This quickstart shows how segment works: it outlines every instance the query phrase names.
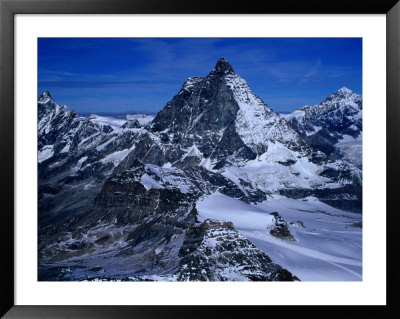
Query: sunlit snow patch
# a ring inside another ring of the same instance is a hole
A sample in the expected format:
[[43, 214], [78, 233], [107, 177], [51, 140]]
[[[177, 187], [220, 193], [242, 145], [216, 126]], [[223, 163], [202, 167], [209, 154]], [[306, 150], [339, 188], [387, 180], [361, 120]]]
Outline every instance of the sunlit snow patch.
[[106, 156], [105, 158], [101, 159], [101, 162], [106, 163], [110, 163], [110, 162], [114, 164], [114, 166], [117, 166], [129, 153], [132, 149], [125, 149], [121, 151], [117, 151]]
[[155, 180], [147, 174], [144, 174], [141, 178], [141, 182], [144, 187], [148, 190], [152, 188], [161, 189], [166, 188], [160, 184]]
[[40, 163], [44, 161], [49, 158], [51, 158], [54, 154], [53, 145], [47, 145], [45, 146], [41, 149], [43, 150], [38, 152], [38, 162]]

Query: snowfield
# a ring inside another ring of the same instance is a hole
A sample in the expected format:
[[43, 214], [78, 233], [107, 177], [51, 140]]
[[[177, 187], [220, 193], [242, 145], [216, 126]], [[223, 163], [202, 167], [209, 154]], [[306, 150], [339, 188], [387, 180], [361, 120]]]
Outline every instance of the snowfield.
[[126, 123], [126, 120], [113, 117], [109, 116], [101, 116], [93, 114], [88, 117], [88, 119], [97, 124], [100, 126], [107, 125], [111, 126], [115, 132], [119, 132], [122, 126], [122, 125]]
[[236, 229], [250, 231], [263, 231], [273, 223], [273, 216], [267, 213], [266, 211], [254, 206], [247, 204], [242, 201], [227, 196], [217, 192], [198, 201], [196, 205], [199, 212], [199, 221], [202, 222], [207, 219], [213, 219], [227, 222], [229, 221], [233, 223]]
[[359, 136], [356, 138], [351, 137], [353, 136], [347, 135], [343, 135], [343, 138], [335, 145], [340, 151], [343, 155], [345, 159], [347, 159], [352, 163], [353, 163], [358, 166], [362, 166], [362, 131]]
[[[327, 205], [312, 197], [301, 200], [296, 200], [276, 195], [257, 205], [250, 205], [219, 193], [214, 194], [201, 198], [197, 203], [197, 208], [199, 212], [199, 220], [203, 221], [208, 218], [224, 221], [231, 221], [239, 232], [263, 251], [276, 263], [289, 270], [302, 281], [362, 281], [362, 231], [360, 227], [362, 218], [360, 214], [346, 212]], [[271, 212], [278, 212], [287, 223], [291, 233], [297, 241], [291, 242], [279, 239], [269, 234], [268, 227], [272, 225], [273, 219]], [[303, 222], [304, 228], [300, 225], [297, 221]]]
[[40, 163], [46, 160], [47, 159], [52, 157], [54, 153], [53, 149], [53, 145], [47, 145], [43, 147], [42, 151], [39, 151], [38, 154], [38, 163]]

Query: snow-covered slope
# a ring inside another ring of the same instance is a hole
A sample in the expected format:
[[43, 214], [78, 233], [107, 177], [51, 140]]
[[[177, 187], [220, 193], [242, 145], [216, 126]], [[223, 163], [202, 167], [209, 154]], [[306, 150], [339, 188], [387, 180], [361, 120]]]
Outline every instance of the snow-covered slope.
[[[302, 200], [296, 200], [276, 195], [255, 206], [247, 204], [218, 193], [214, 194], [201, 198], [197, 203], [200, 221], [212, 218], [226, 222], [230, 221], [242, 236], [249, 239], [260, 249], [269, 255], [272, 260], [290, 271], [302, 281], [329, 281], [344, 280], [357, 281], [362, 279], [362, 246], [361, 215], [345, 212], [322, 203], [312, 196]], [[269, 230], [273, 224], [273, 212], [277, 212], [286, 222], [291, 233], [295, 240], [290, 241], [277, 238], [270, 234]]]
[[282, 118], [271, 109], [257, 96], [253, 93], [245, 81], [235, 73], [231, 73], [224, 76], [225, 84], [231, 89], [233, 96], [239, 107], [235, 122], [235, 128], [244, 143], [253, 147], [260, 146], [264, 146], [269, 142], [274, 141], [300, 144], [301, 142], [297, 135], [286, 123]]

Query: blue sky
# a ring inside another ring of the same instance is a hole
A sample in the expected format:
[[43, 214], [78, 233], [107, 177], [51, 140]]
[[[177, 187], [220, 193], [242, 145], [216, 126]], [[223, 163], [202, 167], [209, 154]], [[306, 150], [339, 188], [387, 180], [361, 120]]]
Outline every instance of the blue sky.
[[219, 57], [225, 57], [241, 77], [245, 79], [255, 93], [277, 112], [288, 112], [305, 105], [314, 105], [341, 87], [345, 86], [362, 95], [362, 38], [357, 38], [38, 38], [38, 96], [44, 90], [49, 90], [57, 104], [64, 104], [78, 112], [122, 112], [127, 111], [156, 112], [162, 109], [177, 93], [186, 79], [193, 76], [205, 76], [211, 71]]

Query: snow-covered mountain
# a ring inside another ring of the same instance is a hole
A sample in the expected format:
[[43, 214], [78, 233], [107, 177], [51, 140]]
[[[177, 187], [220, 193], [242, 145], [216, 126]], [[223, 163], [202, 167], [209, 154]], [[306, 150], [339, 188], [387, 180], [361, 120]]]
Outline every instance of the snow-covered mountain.
[[[237, 163], [248, 160], [252, 160], [264, 153], [268, 147], [268, 143], [281, 143], [293, 151], [297, 151], [315, 161], [322, 159], [324, 154], [312, 151], [282, 117], [273, 111], [258, 97], [251, 90], [245, 81], [236, 74], [228, 62], [223, 58], [218, 60], [214, 69], [205, 77], [195, 77], [187, 80], [179, 92], [157, 115], [151, 124], [151, 133], [147, 137], [155, 142], [146, 148], [147, 152], [143, 162], [161, 165], [167, 164], [185, 166], [185, 159], [191, 158], [191, 166], [195, 157], [198, 165], [210, 167], [224, 166], [223, 162], [231, 161]], [[141, 158], [139, 150], [130, 154], [130, 158]]]
[[361, 192], [354, 194], [354, 190], [348, 190], [348, 184], [361, 185], [361, 171], [349, 163], [341, 161], [331, 162], [324, 153], [312, 147], [301, 135], [291, 128], [283, 117], [272, 110], [258, 97], [253, 93], [245, 81], [236, 74], [230, 64], [223, 58], [218, 60], [213, 70], [205, 77], [196, 77], [188, 79], [179, 92], [157, 115], [152, 122], [149, 130], [138, 143], [135, 148], [121, 163], [117, 170], [119, 172], [130, 167], [132, 161], [136, 160], [160, 166], [185, 168], [186, 167], [204, 167], [207, 174], [220, 174], [235, 184], [242, 192], [241, 197], [254, 202], [264, 199], [266, 194], [279, 193], [294, 197], [304, 197], [304, 190], [309, 195], [314, 195], [339, 207], [349, 209], [359, 207]]
[[304, 137], [309, 144], [316, 149], [322, 151], [328, 156], [341, 157], [358, 166], [361, 167], [361, 156], [362, 132], [362, 97], [346, 87], [345, 86], [333, 93], [323, 101], [313, 106], [307, 106], [300, 108], [289, 114], [284, 116], [288, 121], [291, 127]]
[[[361, 170], [350, 162], [326, 153], [310, 143], [307, 128], [297, 127], [275, 112], [253, 93], [247, 84], [233, 69], [226, 59], [220, 58], [208, 76], [189, 78], [179, 91], [153, 119], [143, 116], [128, 117], [126, 121], [97, 115], [81, 118], [72, 111], [55, 103], [48, 92], [44, 92], [39, 99], [39, 277], [43, 280], [78, 280], [100, 278], [119, 280], [297, 280], [296, 275], [271, 260], [265, 244], [255, 245], [248, 237], [263, 234], [270, 241], [284, 241], [286, 245], [298, 245], [294, 232], [307, 232], [298, 228], [302, 220], [286, 220], [279, 212], [256, 208], [276, 198], [292, 198], [293, 203], [311, 201], [326, 210], [328, 215], [335, 214], [338, 224], [353, 225], [359, 219], [340, 209], [361, 212], [362, 180]], [[240, 207], [240, 214], [234, 214], [215, 204], [216, 209], [205, 209], [204, 203], [216, 197], [230, 207]], [[338, 96], [331, 99], [331, 105], [341, 105]], [[323, 237], [319, 243], [318, 250], [326, 245]], [[338, 95], [350, 97], [351, 93], [342, 92]], [[304, 203], [299, 204], [292, 207], [304, 207]]]
[[75, 112], [69, 110], [66, 106], [57, 104], [52, 98], [48, 91], [44, 91], [39, 98], [38, 103], [38, 167], [39, 187], [38, 191], [39, 201], [39, 214], [43, 223], [52, 223], [68, 215], [79, 213], [86, 209], [88, 205], [99, 191], [105, 180], [129, 152], [131, 148], [145, 129], [145, 124], [137, 122], [136, 117], [149, 119], [147, 116], [135, 115], [134, 119], [123, 120], [110, 117], [92, 115], [87, 118], [81, 117]]

